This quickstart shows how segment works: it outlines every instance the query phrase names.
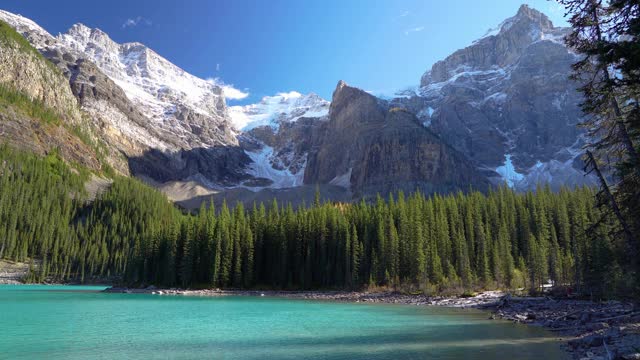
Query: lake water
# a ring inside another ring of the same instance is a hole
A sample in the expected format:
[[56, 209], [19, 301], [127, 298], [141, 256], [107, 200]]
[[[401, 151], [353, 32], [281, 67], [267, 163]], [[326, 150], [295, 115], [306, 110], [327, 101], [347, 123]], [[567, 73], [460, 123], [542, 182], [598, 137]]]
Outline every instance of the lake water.
[[487, 319], [487, 314], [476, 311], [429, 307], [318, 302], [261, 297], [226, 297], [214, 298], [100, 293], [101, 287], [0, 285], [0, 359], [310, 359], [554, 359], [563, 357], [559, 344], [550, 333], [538, 328]]

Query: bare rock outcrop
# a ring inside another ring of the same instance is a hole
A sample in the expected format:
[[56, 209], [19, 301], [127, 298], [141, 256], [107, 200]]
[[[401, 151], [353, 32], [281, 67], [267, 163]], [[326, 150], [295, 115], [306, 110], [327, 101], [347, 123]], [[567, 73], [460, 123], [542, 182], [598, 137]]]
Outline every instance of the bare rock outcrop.
[[420, 190], [427, 193], [452, 191], [460, 189], [467, 190], [470, 186], [481, 190], [487, 188], [488, 183], [462, 155], [442, 141], [429, 130], [425, 128], [413, 114], [405, 110], [392, 107], [362, 90], [351, 87], [341, 80], [334, 93], [328, 121], [324, 126], [322, 134], [314, 143], [309, 155], [305, 178], [305, 184], [324, 183], [345, 183], [355, 194], [364, 196], [401, 190], [410, 191]]

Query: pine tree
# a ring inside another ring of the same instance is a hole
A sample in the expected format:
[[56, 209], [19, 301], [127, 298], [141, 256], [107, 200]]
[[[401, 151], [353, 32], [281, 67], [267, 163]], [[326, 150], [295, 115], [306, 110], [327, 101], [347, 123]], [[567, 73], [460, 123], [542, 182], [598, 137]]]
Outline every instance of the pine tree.
[[[585, 99], [581, 107], [586, 116], [583, 125], [588, 131], [587, 157], [585, 170], [595, 173], [599, 179], [601, 190], [598, 196], [598, 204], [607, 210], [602, 213], [603, 218], [614, 217], [618, 226], [614, 226], [626, 247], [625, 252], [631, 255], [624, 262], [628, 272], [640, 274], [640, 236], [640, 163], [640, 102], [637, 97], [640, 90], [640, 77], [637, 70], [640, 66], [640, 58], [636, 47], [640, 39], [640, 7], [636, 1], [622, 0], [605, 1], [585, 0], [560, 0], [570, 16], [572, 31], [566, 40], [568, 45], [582, 55], [582, 59], [574, 64], [572, 77], [581, 84], [580, 90]], [[596, 224], [610, 223], [608, 219], [603, 219]], [[581, 259], [575, 258], [579, 267]]]

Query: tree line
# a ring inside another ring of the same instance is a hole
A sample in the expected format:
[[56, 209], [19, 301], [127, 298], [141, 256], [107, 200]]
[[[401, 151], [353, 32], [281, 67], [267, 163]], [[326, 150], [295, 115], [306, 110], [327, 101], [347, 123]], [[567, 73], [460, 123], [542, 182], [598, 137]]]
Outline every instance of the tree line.
[[180, 212], [160, 193], [133, 179], [116, 176], [110, 189], [89, 204], [82, 188], [87, 175], [72, 169], [54, 154], [41, 158], [4, 147], [0, 148], [0, 258], [33, 262], [31, 280], [79, 281], [83, 282], [110, 279], [131, 285], [154, 284], [163, 286], [304, 289], [332, 288], [399, 287], [430, 292], [473, 290], [477, 288], [515, 288], [538, 289], [544, 284], [551, 283], [598, 294], [609, 294], [634, 287], [623, 273], [624, 248], [617, 247], [610, 230], [617, 225], [614, 218], [601, 222], [601, 210], [595, 207], [594, 190], [589, 188], [564, 189], [556, 194], [546, 187], [521, 195], [503, 186], [486, 194], [476, 192], [426, 196], [418, 192], [407, 196], [401, 193], [374, 201], [351, 204], [323, 202], [318, 196], [313, 204], [295, 209], [289, 204], [255, 204], [246, 210], [241, 203], [229, 208], [225, 203], [219, 208], [203, 206], [194, 214]]

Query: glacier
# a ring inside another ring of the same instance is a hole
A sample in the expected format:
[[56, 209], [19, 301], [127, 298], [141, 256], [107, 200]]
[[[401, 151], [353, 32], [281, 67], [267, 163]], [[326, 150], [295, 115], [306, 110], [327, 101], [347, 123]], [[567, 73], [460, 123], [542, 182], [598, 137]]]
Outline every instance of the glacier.
[[236, 129], [245, 132], [261, 126], [269, 126], [276, 130], [278, 129], [280, 122], [294, 122], [303, 117], [308, 117], [321, 118], [328, 115], [330, 103], [313, 93], [304, 95], [296, 91], [277, 93], [276, 95], [263, 97], [260, 102], [253, 104], [241, 106], [233, 106], [229, 107], [229, 114]]
[[511, 154], [505, 154], [505, 160], [504, 165], [497, 167], [495, 170], [502, 178], [507, 184], [510, 188], [514, 188], [518, 182], [524, 179], [524, 175], [517, 172], [511, 160], [512, 156]]

